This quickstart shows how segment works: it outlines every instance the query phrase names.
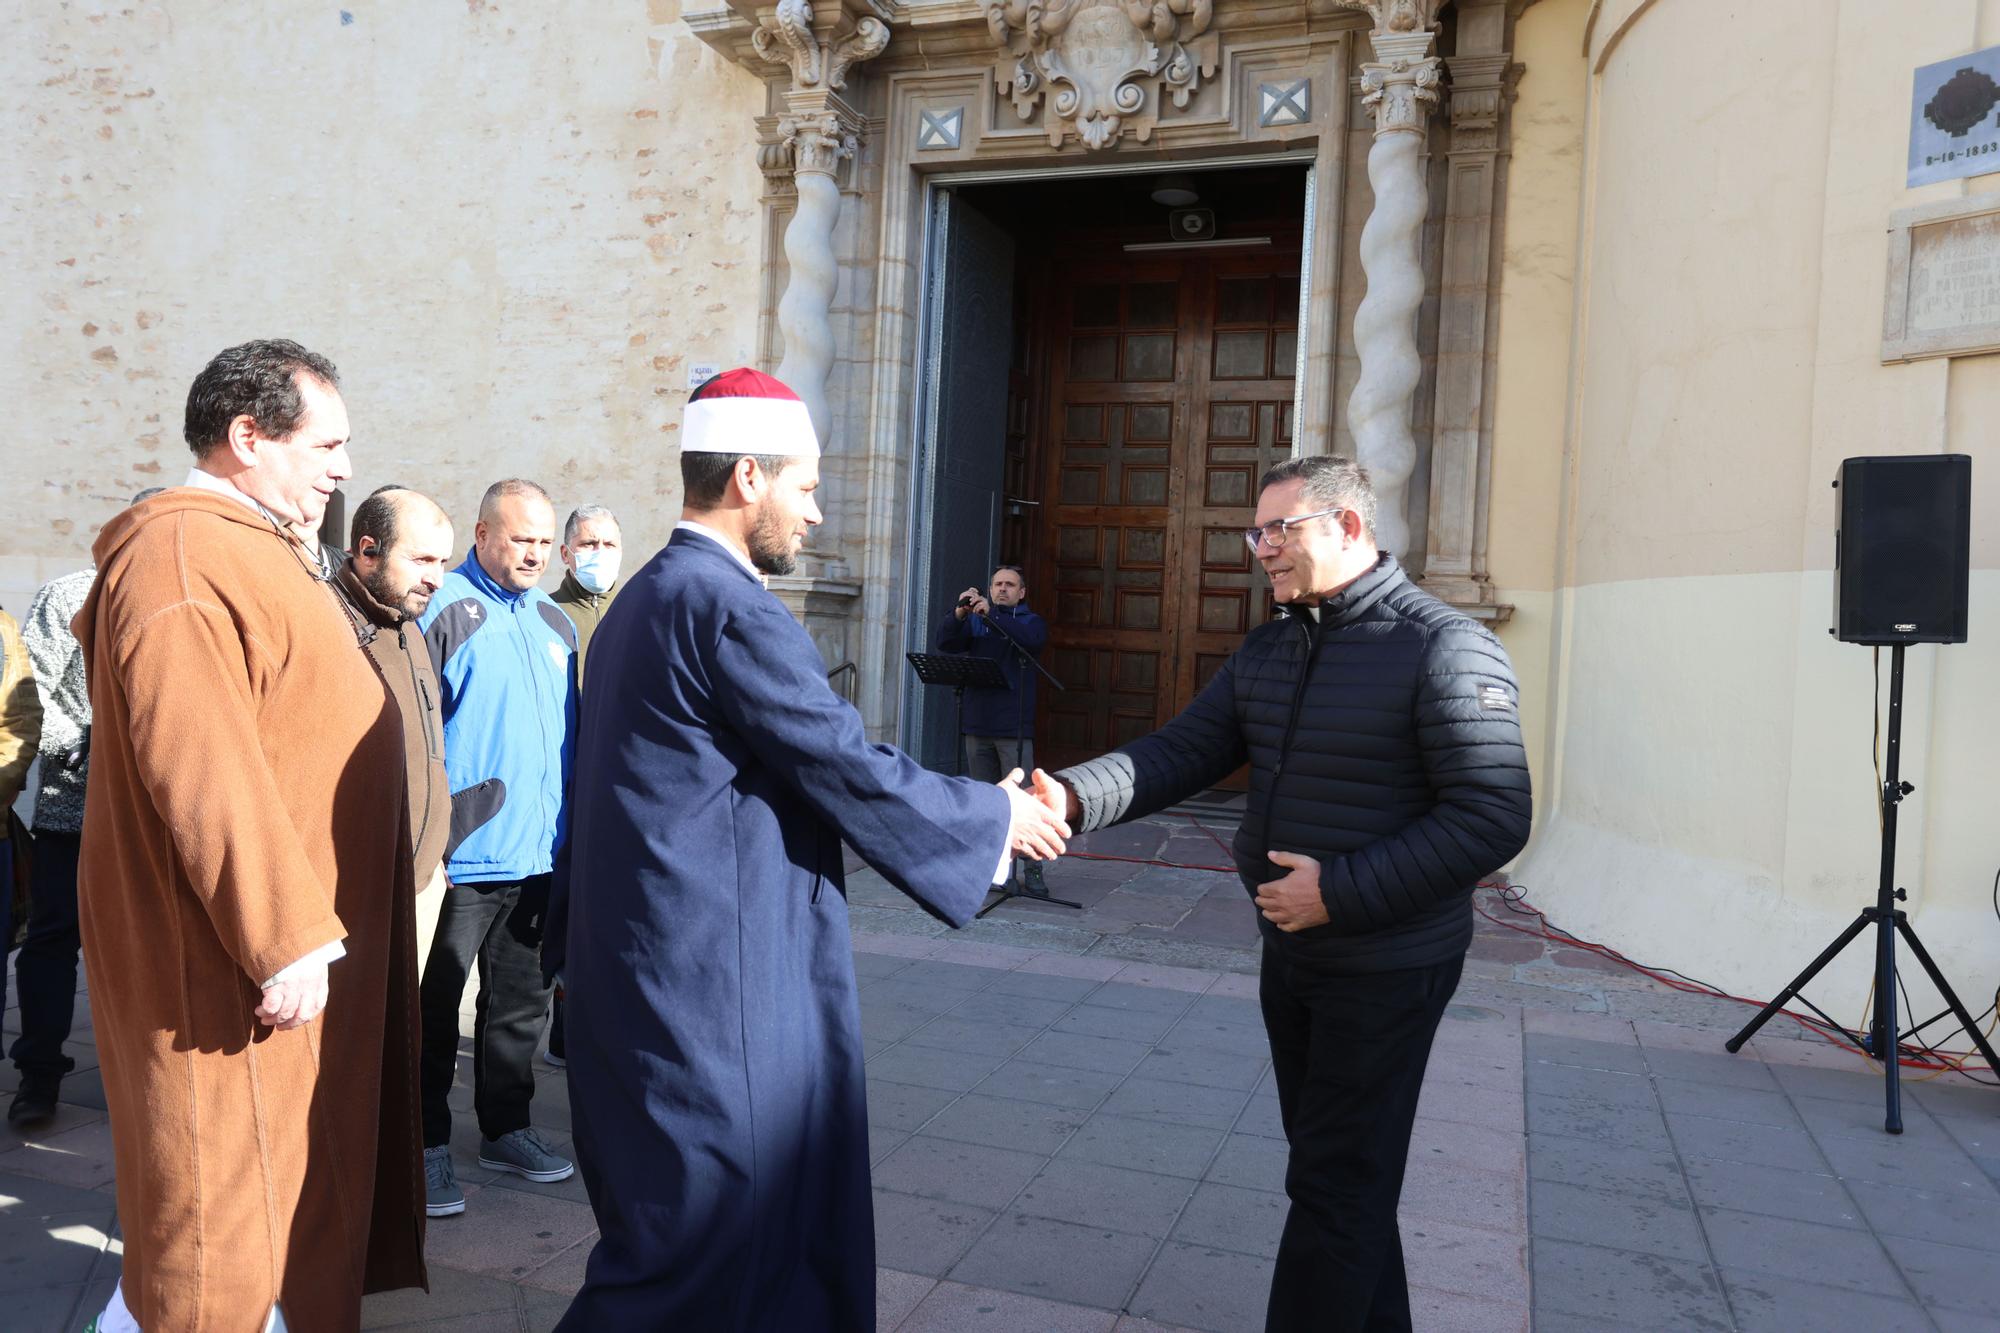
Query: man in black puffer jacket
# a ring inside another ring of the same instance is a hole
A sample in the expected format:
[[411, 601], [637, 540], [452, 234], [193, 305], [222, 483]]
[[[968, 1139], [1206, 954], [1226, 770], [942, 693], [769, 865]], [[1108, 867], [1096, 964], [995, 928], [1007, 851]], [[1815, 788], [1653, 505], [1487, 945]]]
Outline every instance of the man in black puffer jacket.
[[1263, 477], [1252, 544], [1283, 615], [1253, 631], [1186, 710], [1155, 733], [1092, 762], [1062, 771], [1042, 792], [1079, 833], [1157, 811], [1213, 785], [1247, 762], [1251, 789], [1233, 855], [1265, 934], [1260, 991], [1290, 1155], [1286, 1188], [1292, 1202], [1277, 1257], [1266, 1322], [1268, 1330], [1410, 1329], [1411, 1322], [1396, 1211], [1428, 1050], [1473, 935], [1472, 888], [1522, 850], [1531, 824], [1530, 786], [1518, 721], [1518, 687], [1505, 652], [1486, 628], [1415, 587], [1373, 540], [1374, 499], [1365, 470], [1343, 459], [1310, 456], [1278, 464]]

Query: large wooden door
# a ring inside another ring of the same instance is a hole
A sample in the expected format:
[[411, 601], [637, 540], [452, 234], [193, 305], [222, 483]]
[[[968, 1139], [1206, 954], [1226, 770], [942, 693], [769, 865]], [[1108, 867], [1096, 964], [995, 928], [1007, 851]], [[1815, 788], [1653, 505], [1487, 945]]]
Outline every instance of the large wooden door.
[[1056, 265], [1043, 303], [1046, 403], [1038, 449], [1046, 511], [1031, 579], [1052, 628], [1048, 663], [1068, 689], [1043, 692], [1041, 738], [1050, 765], [1086, 759], [1144, 734], [1184, 707], [1251, 627], [1269, 615], [1268, 586], [1240, 536], [1253, 517], [1257, 476], [1290, 451], [1297, 345], [1297, 250], [1227, 257], [1187, 252], [1144, 258], [1099, 254]]

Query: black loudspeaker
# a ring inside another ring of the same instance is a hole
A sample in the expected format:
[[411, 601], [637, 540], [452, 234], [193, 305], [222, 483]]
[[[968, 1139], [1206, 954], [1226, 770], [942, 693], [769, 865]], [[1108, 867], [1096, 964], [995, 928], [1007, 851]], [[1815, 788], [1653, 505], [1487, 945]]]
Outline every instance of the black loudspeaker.
[[1847, 458], [1835, 481], [1838, 512], [1835, 552], [1834, 634], [1840, 641], [1868, 645], [1964, 642], [1967, 638], [1970, 541], [1971, 457], [1954, 454]]

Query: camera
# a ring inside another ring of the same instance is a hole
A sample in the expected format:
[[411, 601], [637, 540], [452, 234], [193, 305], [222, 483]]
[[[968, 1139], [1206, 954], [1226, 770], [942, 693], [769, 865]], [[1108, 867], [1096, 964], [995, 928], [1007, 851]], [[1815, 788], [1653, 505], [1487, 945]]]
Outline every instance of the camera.
[[970, 594], [960, 597], [956, 605], [960, 608], [970, 608], [975, 605], [976, 599]]

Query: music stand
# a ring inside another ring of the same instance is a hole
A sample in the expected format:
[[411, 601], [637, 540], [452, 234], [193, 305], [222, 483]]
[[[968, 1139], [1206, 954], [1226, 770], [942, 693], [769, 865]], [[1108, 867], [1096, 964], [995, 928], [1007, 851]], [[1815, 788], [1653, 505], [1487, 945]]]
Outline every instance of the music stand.
[[[905, 656], [922, 684], [951, 687], [955, 695], [954, 776], [963, 776], [964, 746], [962, 727], [964, 690], [969, 687], [1009, 689], [1009, 684], [997, 660], [965, 654], [936, 654], [909, 652]], [[1026, 888], [1018, 893], [1013, 887], [1015, 880], [1011, 877], [1005, 884], [996, 886], [1000, 896], [976, 913], [978, 919], [1012, 898], [1021, 897], [1082, 910], [1082, 904]]]

